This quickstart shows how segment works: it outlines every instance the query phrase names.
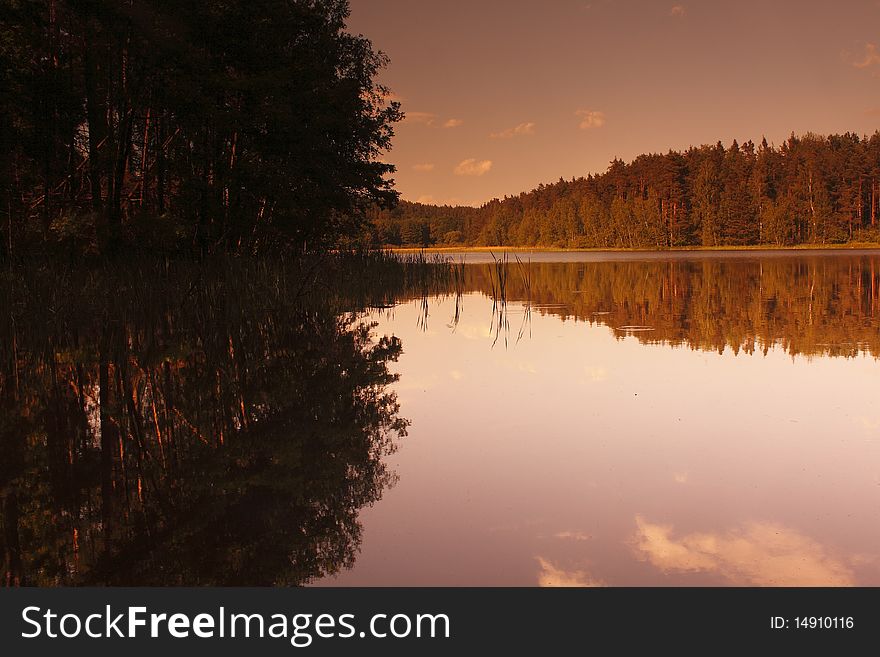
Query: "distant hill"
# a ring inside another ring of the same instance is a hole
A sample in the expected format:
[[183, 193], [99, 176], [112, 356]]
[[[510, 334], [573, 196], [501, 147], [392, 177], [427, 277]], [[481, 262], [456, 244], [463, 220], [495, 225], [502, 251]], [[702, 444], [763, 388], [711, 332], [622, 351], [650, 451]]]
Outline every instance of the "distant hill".
[[641, 155], [628, 164], [616, 158], [605, 173], [547, 184], [514, 197], [495, 199], [478, 208], [401, 202], [394, 210], [373, 210], [371, 236], [374, 243], [396, 245], [546, 246], [576, 248], [634, 248], [770, 244], [779, 246], [812, 243], [844, 243], [850, 241], [880, 241], [880, 131], [867, 138], [853, 134], [792, 136], [778, 147], [753, 142], [694, 146], [685, 151]]

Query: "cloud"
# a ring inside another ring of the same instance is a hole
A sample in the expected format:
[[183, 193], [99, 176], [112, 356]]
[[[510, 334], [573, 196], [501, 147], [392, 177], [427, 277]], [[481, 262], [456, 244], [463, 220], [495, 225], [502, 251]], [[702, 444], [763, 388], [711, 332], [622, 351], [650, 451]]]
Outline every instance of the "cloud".
[[491, 160], [478, 160], [474, 158], [470, 158], [464, 160], [457, 165], [453, 171], [455, 175], [464, 176], [482, 176], [491, 170], [493, 163]]
[[404, 121], [412, 123], [430, 126], [434, 126], [438, 117], [436, 114], [427, 112], [419, 112], [411, 111], [405, 113]]
[[430, 112], [408, 111], [405, 114], [404, 121], [415, 124], [419, 124], [434, 128], [442, 127], [445, 128], [455, 128], [463, 125], [464, 120], [456, 118], [450, 118], [442, 122], [439, 116], [435, 113]]
[[456, 197], [438, 198], [432, 195], [421, 195], [416, 198], [414, 202], [426, 205], [443, 206], [453, 206], [462, 205], [462, 200]]
[[[435, 388], [439, 380], [439, 376], [435, 373], [431, 373], [419, 378], [408, 377], [407, 381], [395, 386], [395, 390], [399, 393], [419, 393], [426, 392], [430, 389]], [[428, 335], [432, 334], [429, 331]]]
[[514, 127], [495, 133], [490, 134], [490, 138], [503, 139], [508, 139], [517, 136], [534, 135], [536, 123], [532, 122], [523, 122]]
[[576, 111], [575, 115], [581, 117], [581, 121], [578, 127], [582, 130], [601, 127], [605, 124], [606, 120], [605, 114], [601, 111], [580, 109]]
[[563, 531], [557, 533], [553, 535], [554, 538], [561, 539], [569, 539], [577, 541], [584, 541], [591, 540], [592, 536], [583, 532], [577, 531]]
[[862, 57], [851, 62], [852, 67], [863, 69], [869, 68], [880, 62], [880, 54], [875, 43], [867, 43], [865, 46], [864, 53]]
[[484, 340], [491, 337], [491, 330], [487, 324], [467, 324], [462, 321], [456, 326], [455, 335], [459, 338], [470, 340]]
[[413, 165], [412, 169], [419, 172], [429, 172], [435, 170], [435, 165], [432, 163], [421, 163]]
[[680, 4], [676, 4], [670, 8], [669, 15], [673, 17], [682, 17], [686, 15], [686, 10], [684, 6]]
[[539, 587], [600, 587], [605, 585], [602, 582], [593, 578], [585, 571], [579, 570], [567, 571], [559, 568], [551, 562], [540, 556], [536, 558], [540, 567], [537, 577]]
[[662, 572], [716, 572], [734, 585], [760, 586], [855, 586], [855, 576], [847, 564], [831, 555], [823, 546], [811, 538], [778, 524], [763, 522], [751, 522], [722, 533], [693, 533], [678, 538], [672, 537], [674, 527], [650, 523], [640, 516], [636, 516], [637, 530], [632, 542], [638, 558], [650, 563]]
[[590, 379], [594, 382], [602, 382], [608, 379], [608, 373], [606, 368], [602, 367], [589, 366], [585, 368], [586, 373], [590, 376]]

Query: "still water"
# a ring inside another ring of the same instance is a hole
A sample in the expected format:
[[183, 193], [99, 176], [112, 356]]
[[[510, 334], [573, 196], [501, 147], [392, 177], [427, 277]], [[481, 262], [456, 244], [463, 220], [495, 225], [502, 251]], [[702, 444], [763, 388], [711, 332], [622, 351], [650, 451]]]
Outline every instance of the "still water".
[[378, 333], [398, 335], [403, 345], [395, 388], [411, 428], [399, 451], [388, 460], [400, 482], [360, 516], [365, 529], [362, 551], [353, 569], [324, 582], [341, 585], [832, 585], [880, 585], [880, 335], [880, 263], [873, 255], [785, 254], [711, 256], [531, 254], [508, 266], [506, 309], [500, 308], [498, 268], [475, 265], [465, 271], [462, 298], [438, 297], [422, 300], [407, 301], [376, 315]]
[[0, 279], [0, 548], [6, 584], [40, 585], [653, 585], [880, 585], [880, 257], [873, 251], [706, 254], [576, 254], [456, 254], [454, 263], [217, 261], [206, 263], [141, 262], [90, 272], [38, 268]]

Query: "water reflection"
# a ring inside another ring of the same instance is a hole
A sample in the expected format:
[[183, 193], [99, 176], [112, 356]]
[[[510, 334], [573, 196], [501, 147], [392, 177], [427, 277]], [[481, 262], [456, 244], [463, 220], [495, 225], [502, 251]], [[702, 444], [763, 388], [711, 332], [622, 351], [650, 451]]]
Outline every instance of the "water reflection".
[[562, 569], [542, 557], [537, 557], [539, 568], [537, 580], [540, 587], [596, 587], [605, 586], [602, 582], [595, 580], [586, 572], [582, 570], [568, 571]]
[[351, 585], [535, 585], [547, 586], [694, 585], [880, 585], [880, 558], [876, 529], [880, 520], [880, 420], [875, 399], [880, 377], [879, 259], [871, 254], [750, 255], [660, 257], [526, 263], [530, 274], [522, 276], [517, 262], [489, 262], [460, 267], [458, 290], [451, 285], [430, 299], [431, 328], [420, 329], [421, 299], [407, 300], [379, 318], [381, 330], [401, 337], [407, 353], [394, 368], [402, 377], [393, 386], [412, 425], [405, 447], [390, 460], [401, 476], [399, 485], [362, 516], [366, 534], [356, 567], [322, 582]]
[[0, 544], [7, 584], [270, 584], [614, 586], [623, 585], [880, 585], [876, 528], [880, 519], [880, 418], [875, 399], [880, 379], [880, 259], [864, 254], [758, 257], [748, 254], [529, 262], [523, 259], [470, 265], [355, 267], [343, 275], [328, 274], [324, 264], [251, 262], [135, 263], [109, 271], [77, 272], [51, 267], [0, 280]]
[[633, 544], [637, 558], [645, 560], [667, 575], [704, 572], [717, 573], [730, 584], [749, 586], [853, 586], [856, 582], [852, 568], [842, 560], [829, 554], [825, 546], [793, 529], [768, 522], [749, 522], [740, 527], [721, 532], [697, 533], [676, 537], [672, 526], [652, 523], [637, 515]]
[[[569, 262], [530, 262], [517, 256], [516, 262], [500, 255], [492, 264], [457, 265], [459, 282], [448, 293], [480, 292], [492, 300], [491, 327], [494, 342], [505, 342], [512, 332], [518, 341], [527, 332], [532, 313], [609, 326], [621, 337], [633, 335], [646, 344], [659, 343], [716, 351], [765, 352], [776, 344], [792, 354], [852, 356], [862, 351], [880, 355], [880, 339], [876, 321], [880, 305], [880, 259], [872, 255], [753, 256], [747, 253], [722, 257], [690, 256], [639, 259], [634, 253], [621, 260]], [[454, 324], [461, 320], [460, 302], [455, 308]], [[511, 313], [523, 315], [511, 330]]]
[[198, 266], [153, 263], [61, 277], [52, 268], [3, 284], [8, 311], [2, 318], [0, 389], [0, 492], [2, 496], [2, 550], [6, 583], [33, 585], [108, 584], [266, 585], [303, 583], [352, 565], [361, 540], [360, 509], [378, 500], [395, 478], [384, 462], [407, 427], [387, 386], [397, 378], [387, 368], [402, 353], [399, 339], [372, 335], [372, 325], [333, 303], [323, 290], [318, 302], [290, 292], [302, 289], [302, 271], [282, 264], [223, 262]]

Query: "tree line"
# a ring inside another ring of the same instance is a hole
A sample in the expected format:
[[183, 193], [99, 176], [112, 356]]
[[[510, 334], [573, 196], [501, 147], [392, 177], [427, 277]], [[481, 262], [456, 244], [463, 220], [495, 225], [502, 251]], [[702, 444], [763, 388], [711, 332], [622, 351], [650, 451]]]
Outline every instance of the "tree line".
[[478, 208], [432, 206], [402, 201], [396, 209], [373, 209], [370, 238], [376, 243], [392, 245], [451, 245], [528, 246], [582, 248], [657, 248], [705, 246], [828, 244], [880, 240], [880, 131], [866, 138], [853, 134], [792, 136], [777, 148], [766, 141], [708, 145], [660, 154], [643, 154], [628, 164], [616, 158], [605, 173], [547, 184], [517, 196], [494, 199]]
[[393, 123], [401, 118], [400, 107], [373, 78], [388, 61], [366, 38], [347, 33], [348, 0], [237, 0], [226, 2], [183, 0], [7, 0], [0, 7], [0, 256], [46, 245], [67, 245], [79, 252], [104, 251], [126, 243], [150, 247], [253, 251], [283, 243], [309, 247], [331, 244], [363, 229], [363, 207], [393, 203], [392, 166], [377, 159], [390, 145]]

